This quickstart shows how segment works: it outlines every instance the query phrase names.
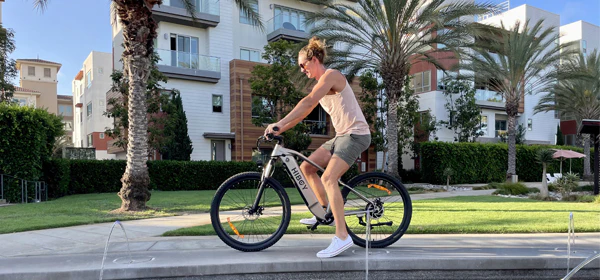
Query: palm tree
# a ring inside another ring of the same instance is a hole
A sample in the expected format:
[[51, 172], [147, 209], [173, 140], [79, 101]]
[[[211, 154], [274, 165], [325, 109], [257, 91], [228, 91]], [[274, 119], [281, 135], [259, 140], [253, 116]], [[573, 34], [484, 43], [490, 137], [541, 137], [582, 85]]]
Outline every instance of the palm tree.
[[542, 164], [543, 168], [542, 179], [542, 187], [540, 191], [540, 194], [542, 198], [546, 198], [549, 194], [548, 190], [546, 173], [547, 167], [548, 164], [552, 163], [553, 159], [553, 155], [554, 153], [552, 150], [548, 149], [542, 149], [537, 152], [536, 156], [536, 160], [537, 162]]
[[528, 20], [524, 23], [518, 22], [508, 30], [502, 22], [500, 29], [490, 26], [496, 30], [478, 38], [470, 47], [471, 51], [467, 53], [458, 68], [466, 70], [471, 74], [461, 75], [466, 78], [485, 82], [490, 89], [502, 95], [505, 101], [505, 110], [508, 116], [508, 168], [506, 176], [508, 181], [516, 173], [516, 120], [520, 103], [524, 98], [525, 94], [535, 94], [541, 92], [548, 92], [550, 87], [555, 83], [558, 75], [558, 66], [562, 57], [573, 53], [565, 49], [566, 45], [559, 45], [554, 42], [558, 35], [553, 26], [542, 30], [543, 20], [538, 21], [531, 28]]
[[[540, 99], [538, 104], [534, 108], [534, 113], [553, 111], [559, 111], [564, 119], [576, 119], [578, 131], [581, 126], [582, 119], [600, 119], [600, 56], [596, 50], [585, 59], [582, 53], [569, 60], [561, 66], [562, 70], [571, 73], [579, 73], [584, 75], [576, 79], [564, 79], [557, 84], [552, 91]], [[591, 177], [590, 162], [590, 134], [583, 134], [584, 152], [586, 156], [584, 159], [584, 177]]]
[[[151, 57], [154, 52], [154, 45], [153, 41], [157, 36], [157, 30], [158, 26], [152, 16], [152, 10], [154, 6], [162, 4], [163, 0], [112, 0], [114, 11], [123, 26], [124, 50], [122, 55], [123, 63], [123, 72], [130, 82], [129, 86], [128, 117], [129, 121], [127, 153], [127, 164], [125, 172], [121, 180], [123, 185], [118, 194], [122, 201], [120, 211], [136, 211], [146, 209], [146, 203], [150, 198], [148, 187], [150, 182], [147, 165], [147, 124], [146, 85], [151, 69]], [[257, 23], [259, 28], [263, 28], [259, 15], [251, 7], [248, 0], [233, 0], [246, 16]], [[182, 0], [187, 11], [196, 19], [194, 0]], [[36, 0], [33, 5], [43, 11], [50, 0]]]
[[[374, 69], [379, 72], [382, 79], [388, 104], [386, 133], [389, 157], [389, 173], [398, 177], [398, 156], [407, 144], [412, 132], [412, 125], [404, 119], [399, 119], [399, 111], [403, 116], [406, 111], [406, 104], [412, 94], [405, 86], [411, 65], [420, 61], [428, 61], [441, 68], [437, 54], [445, 55], [449, 58], [454, 56], [447, 50], [437, 49], [437, 43], [443, 43], [450, 49], [457, 49], [474, 29], [474, 22], [465, 19], [487, 12], [493, 7], [489, 4], [477, 4], [462, 2], [447, 3], [443, 0], [424, 1], [420, 0], [359, 0], [356, 4], [350, 5], [328, 2], [322, 4], [327, 8], [308, 18], [308, 23], [316, 23], [316, 27], [311, 30], [311, 34], [326, 40], [327, 44], [338, 45], [338, 50], [330, 50], [331, 57], [329, 65], [342, 71], [351, 79], [360, 71], [366, 69]], [[441, 30], [449, 31], [437, 33]], [[405, 123], [410, 125], [398, 125]]]

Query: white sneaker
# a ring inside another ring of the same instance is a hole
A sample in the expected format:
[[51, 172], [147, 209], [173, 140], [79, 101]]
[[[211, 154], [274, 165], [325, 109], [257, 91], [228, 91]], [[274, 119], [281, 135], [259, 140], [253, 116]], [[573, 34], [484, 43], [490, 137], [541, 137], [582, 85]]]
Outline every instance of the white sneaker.
[[349, 236], [344, 240], [339, 239], [337, 236], [333, 236], [332, 243], [325, 249], [317, 253], [317, 257], [322, 258], [329, 258], [334, 257], [340, 254], [351, 247], [352, 247], [353, 243], [352, 238]]
[[[311, 217], [313, 218], [304, 218], [300, 220], [301, 225], [302, 224], [311, 226], [317, 223], [317, 220], [315, 216]], [[335, 226], [335, 221], [334, 221], [331, 223], [326, 225], [331, 226]]]

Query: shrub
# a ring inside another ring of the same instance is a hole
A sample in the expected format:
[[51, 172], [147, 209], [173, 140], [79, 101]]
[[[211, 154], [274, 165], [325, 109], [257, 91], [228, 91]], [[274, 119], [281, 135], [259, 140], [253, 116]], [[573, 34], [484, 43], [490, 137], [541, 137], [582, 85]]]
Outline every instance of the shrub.
[[42, 166], [44, 161], [50, 159], [56, 139], [64, 134], [61, 118], [53, 114], [48, 113], [45, 109], [37, 109], [30, 107], [23, 107], [12, 104], [0, 103], [0, 174], [5, 174], [28, 180], [39, 180], [42, 175]]
[[[448, 166], [452, 166], [455, 172], [452, 178], [453, 184], [502, 182], [506, 180], [507, 163], [508, 157], [507, 145], [503, 143], [458, 143], [436, 142], [426, 142], [420, 144], [420, 149], [422, 177], [432, 184], [443, 184], [447, 181], [443, 171]], [[536, 163], [536, 152], [541, 149], [564, 148], [559, 146], [543, 145], [517, 145], [516, 173], [521, 181], [541, 181], [542, 166]], [[573, 160], [572, 165], [572, 171], [582, 175], [583, 169], [583, 160]], [[557, 160], [547, 166], [547, 173], [558, 173], [560, 168], [560, 161]], [[581, 148], [570, 147], [568, 148], [578, 152], [583, 152]], [[590, 159], [593, 165], [593, 150]]]
[[569, 172], [564, 175], [560, 178], [554, 183], [554, 188], [562, 194], [563, 200], [567, 199], [571, 199], [570, 197], [572, 192], [578, 187], [579, 176], [577, 174]]
[[531, 193], [540, 193], [540, 189], [533, 187], [531, 188], [527, 188], [530, 194]]
[[[578, 196], [577, 201], [579, 202], [583, 202], [590, 203], [595, 201], [596, 197], [597, 196], [589, 195], [581, 195], [583, 196]], [[598, 197], [600, 197], [599, 195]]]
[[492, 194], [513, 195], [524, 195], [529, 193], [529, 189], [524, 185], [521, 183], [505, 183], [498, 187], [498, 189]]

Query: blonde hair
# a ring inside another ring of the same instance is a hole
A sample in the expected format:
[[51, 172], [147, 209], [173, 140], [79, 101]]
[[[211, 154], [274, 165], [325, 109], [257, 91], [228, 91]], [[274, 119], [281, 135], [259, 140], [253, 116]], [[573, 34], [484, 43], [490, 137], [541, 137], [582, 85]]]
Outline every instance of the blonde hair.
[[326, 49], [325, 40], [320, 40], [317, 36], [313, 36], [309, 41], [308, 45], [304, 46], [300, 51], [300, 53], [304, 53], [305, 54], [307, 59], [311, 61], [312, 57], [316, 57], [322, 64], [327, 54], [326, 53]]

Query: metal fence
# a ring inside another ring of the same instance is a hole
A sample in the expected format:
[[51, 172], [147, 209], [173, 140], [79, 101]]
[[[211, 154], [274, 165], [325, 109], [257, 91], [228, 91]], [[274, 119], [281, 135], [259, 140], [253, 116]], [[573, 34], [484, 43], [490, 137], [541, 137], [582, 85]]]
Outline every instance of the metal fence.
[[46, 201], [48, 200], [48, 189], [47, 184], [43, 181], [35, 181], [27, 180], [4, 174], [0, 174], [0, 200], [4, 200], [8, 203], [32, 203]]

